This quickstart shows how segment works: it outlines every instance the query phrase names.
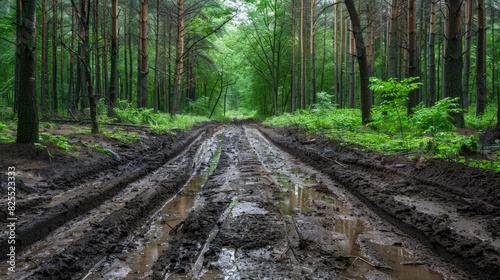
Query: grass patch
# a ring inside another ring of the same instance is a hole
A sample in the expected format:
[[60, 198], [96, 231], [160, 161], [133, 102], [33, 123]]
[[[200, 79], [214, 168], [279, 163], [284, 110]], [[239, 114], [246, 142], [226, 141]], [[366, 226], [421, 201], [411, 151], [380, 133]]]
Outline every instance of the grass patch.
[[[330, 97], [319, 97], [320, 102], [327, 102], [327, 104], [316, 104], [315, 109], [303, 110], [298, 111], [294, 114], [287, 114], [266, 119], [263, 124], [279, 127], [298, 127], [306, 129], [309, 134], [322, 135], [348, 145], [361, 145], [368, 150], [380, 152], [386, 154], [403, 154], [409, 156], [417, 154], [430, 158], [437, 158], [462, 163], [472, 167], [480, 168], [500, 173], [500, 157], [498, 153], [489, 155], [491, 160], [479, 159], [473, 155], [479, 153], [478, 135], [468, 136], [458, 134], [454, 132], [455, 127], [450, 123], [447, 112], [454, 107], [454, 99], [444, 99], [432, 107], [418, 106], [412, 115], [406, 117], [404, 102], [386, 102], [373, 107], [373, 112], [374, 121], [367, 127], [361, 127], [361, 115], [358, 109], [338, 109], [330, 103]], [[490, 106], [483, 116], [476, 117], [473, 109], [464, 115], [468, 125], [480, 130], [492, 125], [492, 120], [496, 120], [494, 116], [496, 112], [494, 106]], [[396, 105], [398, 110], [393, 109]]]
[[210, 161], [208, 171], [208, 172], [209, 177], [216, 168], [218, 164], [222, 148], [222, 144], [224, 137], [224, 135], [223, 134], [219, 134], [217, 138], [218, 138], [217, 146], [215, 152]]
[[112, 121], [123, 122], [138, 125], [148, 126], [153, 133], [160, 134], [170, 133], [175, 135], [175, 130], [186, 130], [191, 128], [195, 125], [209, 120], [207, 118], [202, 116], [188, 115], [176, 115], [172, 118], [169, 114], [161, 113], [154, 113], [153, 109], [139, 109], [130, 107], [123, 109], [116, 108], [115, 111], [118, 117]]
[[136, 132], [129, 132], [125, 131], [121, 128], [117, 128], [119, 129], [114, 129], [110, 131], [103, 131], [103, 135], [109, 138], [114, 139], [120, 142], [127, 144], [140, 140], [140, 138], [137, 134]]
[[13, 143], [17, 140], [16, 139], [12, 133], [12, 132], [8, 125], [3, 123], [4, 122], [0, 122], [0, 142], [5, 143]]

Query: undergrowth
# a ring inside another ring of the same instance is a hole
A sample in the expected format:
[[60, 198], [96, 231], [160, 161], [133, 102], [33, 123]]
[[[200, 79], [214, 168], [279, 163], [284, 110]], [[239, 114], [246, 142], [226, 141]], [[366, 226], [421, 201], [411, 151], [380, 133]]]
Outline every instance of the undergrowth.
[[145, 125], [149, 127], [151, 131], [157, 134], [161, 134], [168, 133], [175, 134], [175, 130], [185, 130], [189, 129], [195, 125], [208, 120], [207, 117], [191, 115], [176, 115], [172, 117], [168, 114], [162, 113], [154, 113], [153, 109], [148, 109], [127, 107], [122, 109], [118, 108], [115, 108], [115, 113], [117, 114], [117, 118], [112, 120], [113, 121], [138, 125]]
[[[500, 172], [500, 158], [499, 154], [487, 160], [474, 157], [479, 151], [478, 147], [478, 135], [467, 136], [455, 133], [455, 126], [450, 122], [449, 112], [455, 110], [456, 100], [447, 98], [439, 101], [432, 107], [418, 106], [411, 115], [407, 116], [404, 100], [395, 100], [399, 98], [393, 94], [391, 102], [383, 102], [372, 107], [373, 122], [368, 126], [362, 128], [360, 109], [339, 109], [331, 103], [331, 96], [325, 93], [320, 93], [314, 109], [297, 111], [293, 114], [286, 114], [268, 119], [263, 122], [269, 126], [290, 127], [296, 126], [304, 128], [311, 134], [321, 135], [339, 141], [345, 145], [360, 145], [369, 150], [390, 154], [421, 155], [428, 158], [438, 158], [462, 163], [474, 167]], [[477, 118], [472, 110], [466, 114], [467, 124], [476, 129], [482, 129], [490, 125], [496, 109], [492, 105], [482, 117]], [[392, 83], [413, 83], [413, 80], [404, 80], [400, 82], [392, 81]], [[406, 97], [399, 95], [403, 99]]]

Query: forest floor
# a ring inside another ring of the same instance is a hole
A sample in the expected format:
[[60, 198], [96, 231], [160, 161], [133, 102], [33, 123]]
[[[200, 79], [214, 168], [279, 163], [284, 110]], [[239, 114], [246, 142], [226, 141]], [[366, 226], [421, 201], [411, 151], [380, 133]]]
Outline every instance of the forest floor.
[[[254, 123], [206, 123], [187, 131], [158, 136], [136, 128], [140, 140], [126, 144], [101, 136], [73, 133], [63, 125], [47, 129], [47, 133], [66, 135], [70, 143], [81, 147], [77, 156], [55, 148], [39, 149], [17, 144], [0, 144], [1, 220], [8, 221], [15, 216], [15, 264], [9, 263], [8, 254], [12, 253], [8, 237], [12, 231], [4, 225], [0, 239], [0, 279], [364, 279], [500, 279], [500, 175], [441, 160], [410, 160], [402, 156], [386, 156], [311, 135], [297, 129], [271, 128]], [[7, 212], [9, 169], [15, 165], [16, 189], [16, 206], [14, 214]], [[112, 149], [121, 159], [83, 148], [92, 145]]]

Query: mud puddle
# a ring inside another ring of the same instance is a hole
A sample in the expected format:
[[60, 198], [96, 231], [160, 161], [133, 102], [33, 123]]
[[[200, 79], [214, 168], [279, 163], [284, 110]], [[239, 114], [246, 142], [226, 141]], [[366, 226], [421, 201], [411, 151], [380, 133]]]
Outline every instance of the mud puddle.
[[[250, 142], [264, 166], [278, 183], [280, 190], [274, 192], [273, 196], [276, 201], [276, 205], [283, 213], [298, 221], [317, 215], [326, 215], [331, 217], [331, 225], [323, 225], [335, 238], [336, 243], [344, 250], [345, 255], [349, 257], [351, 265], [342, 272], [340, 276], [351, 279], [444, 279], [441, 274], [423, 266], [424, 262], [415, 259], [411, 252], [404, 248], [400, 236], [390, 232], [380, 231], [368, 225], [366, 221], [358, 219], [359, 213], [353, 212], [353, 207], [343, 202], [349, 203], [334, 183], [314, 170], [300, 163], [272, 145], [263, 138], [258, 131], [250, 129], [246, 131]], [[231, 259], [232, 253], [224, 252], [226, 258]], [[339, 191], [339, 196], [332, 192], [331, 189]], [[329, 188], [327, 185], [334, 186]]]
[[221, 146], [221, 137], [216, 135], [201, 144], [197, 151], [192, 163], [197, 167], [195, 173], [180, 191], [163, 205], [152, 217], [148, 224], [138, 231], [142, 233], [136, 234], [123, 246], [122, 251], [117, 254], [109, 256], [97, 264], [83, 279], [89, 280], [100, 279], [149, 279], [152, 266], [161, 254], [165, 244], [171, 241], [172, 237], [171, 232], [187, 218], [194, 207], [201, 203], [199, 194], [209, 175], [213, 170], [212, 166], [216, 165], [219, 158]]
[[206, 180], [206, 175], [198, 175], [191, 178], [184, 188], [174, 197], [165, 204], [160, 211], [156, 214], [156, 218], [147, 225], [148, 230], [145, 234], [127, 244], [126, 252], [110, 257], [111, 260], [105, 260], [106, 264], [102, 264], [84, 278], [88, 280], [99, 279], [146, 279], [151, 271], [151, 267], [158, 258], [162, 251], [163, 245], [171, 240], [170, 232], [178, 225], [189, 216], [190, 211], [196, 203], [196, 198]]

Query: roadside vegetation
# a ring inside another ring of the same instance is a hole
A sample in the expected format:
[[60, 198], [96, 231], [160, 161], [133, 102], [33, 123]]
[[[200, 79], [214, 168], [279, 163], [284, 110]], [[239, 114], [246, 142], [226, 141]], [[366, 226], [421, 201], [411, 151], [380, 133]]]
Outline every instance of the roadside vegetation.
[[500, 172], [500, 154], [498, 150], [500, 143], [492, 146], [488, 146], [481, 143], [480, 136], [483, 131], [495, 124], [496, 118], [496, 106], [488, 106], [484, 115], [476, 116], [474, 109], [464, 113], [467, 129], [458, 129], [454, 126], [450, 114], [457, 110], [456, 99], [446, 98], [436, 102], [433, 106], [428, 107], [421, 105], [417, 106], [409, 116], [406, 111], [407, 92], [419, 86], [414, 79], [407, 79], [399, 82], [395, 80], [383, 81], [372, 79], [372, 89], [380, 102], [372, 108], [372, 121], [366, 126], [361, 126], [361, 114], [359, 110], [353, 109], [340, 109], [331, 103], [331, 96], [326, 93], [318, 93], [318, 104], [306, 110], [300, 110], [293, 114], [286, 114], [266, 119], [264, 123], [271, 126], [304, 128], [311, 134], [319, 135], [340, 141], [346, 145], [361, 145], [370, 150], [388, 154], [401, 154], [415, 158], [436, 158], [463, 163], [470, 166]]

